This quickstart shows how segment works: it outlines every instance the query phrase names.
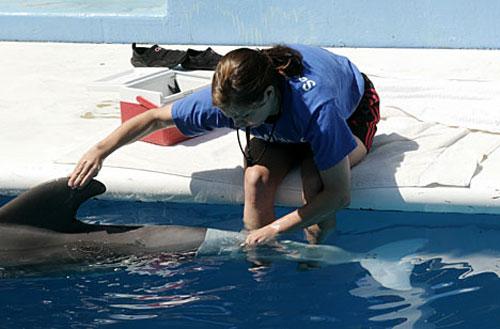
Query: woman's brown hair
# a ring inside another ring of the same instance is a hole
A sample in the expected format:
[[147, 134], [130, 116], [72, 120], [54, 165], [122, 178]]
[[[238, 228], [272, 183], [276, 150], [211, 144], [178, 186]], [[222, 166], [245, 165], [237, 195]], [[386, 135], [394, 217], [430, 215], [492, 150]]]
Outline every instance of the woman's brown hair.
[[231, 51], [223, 57], [217, 66], [215, 72], [212, 82], [212, 97], [213, 105], [222, 108], [226, 107], [232, 104], [243, 105], [250, 105], [260, 100], [263, 96], [265, 89], [271, 85], [278, 87], [278, 82], [280, 78], [290, 78], [301, 74], [303, 70], [302, 57], [299, 52], [289, 47], [279, 45], [263, 50], [257, 50], [246, 48], [242, 48]]

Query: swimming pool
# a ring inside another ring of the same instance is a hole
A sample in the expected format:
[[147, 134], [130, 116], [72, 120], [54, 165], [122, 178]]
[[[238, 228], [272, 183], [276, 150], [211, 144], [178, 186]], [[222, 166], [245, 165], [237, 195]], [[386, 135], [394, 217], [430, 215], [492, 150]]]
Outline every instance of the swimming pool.
[[[500, 291], [499, 268], [500, 247], [496, 242], [500, 237], [499, 217], [488, 215], [439, 214], [357, 211], [341, 211], [337, 233], [329, 237], [328, 242], [351, 252], [362, 253], [398, 241], [425, 241], [419, 250], [404, 257], [403, 261], [412, 265], [410, 276], [411, 290], [403, 291], [386, 288], [356, 261], [333, 265], [322, 264], [306, 268], [297, 262], [277, 259], [258, 265], [241, 258], [213, 257], [193, 257], [189, 255], [162, 256], [148, 259], [130, 259], [110, 267], [97, 268], [92, 266], [52, 269], [43, 273], [22, 269], [16, 273], [2, 271], [4, 278], [0, 280], [0, 328], [96, 328], [101, 327], [140, 328], [144, 327], [207, 328], [369, 328], [495, 328], [500, 320], [498, 296]], [[142, 223], [194, 225], [236, 230], [241, 229], [241, 206], [131, 202], [92, 200], [80, 208], [79, 217], [91, 222], [123, 224]], [[299, 233], [283, 238], [303, 239]]]

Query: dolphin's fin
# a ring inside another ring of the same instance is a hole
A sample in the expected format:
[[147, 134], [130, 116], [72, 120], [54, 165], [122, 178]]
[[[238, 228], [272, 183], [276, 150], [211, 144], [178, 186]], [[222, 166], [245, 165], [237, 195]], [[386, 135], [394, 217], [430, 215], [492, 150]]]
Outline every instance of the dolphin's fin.
[[106, 188], [100, 181], [93, 180], [82, 189], [72, 189], [67, 186], [68, 178], [60, 178], [37, 186], [23, 193], [0, 208], [0, 223], [31, 226], [66, 233], [79, 232], [83, 231], [85, 226], [91, 228], [91, 226], [75, 220], [76, 213], [80, 205], [85, 201], [94, 196], [104, 193]]
[[414, 266], [408, 256], [414, 253], [418, 250], [428, 241], [424, 239], [409, 239], [390, 243], [374, 249], [363, 258], [360, 261], [361, 266], [369, 272], [373, 279], [380, 283], [384, 287], [396, 290], [411, 290], [412, 288], [410, 281], [410, 277], [413, 270]]

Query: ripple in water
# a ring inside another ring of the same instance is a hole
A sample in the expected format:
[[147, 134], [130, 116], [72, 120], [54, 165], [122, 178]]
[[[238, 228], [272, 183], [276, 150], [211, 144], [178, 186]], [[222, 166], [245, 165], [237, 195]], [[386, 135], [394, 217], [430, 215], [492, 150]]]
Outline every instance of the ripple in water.
[[[436, 328], [436, 321], [429, 320], [437, 314], [432, 303], [442, 299], [444, 303], [454, 305], [456, 298], [466, 298], [465, 295], [479, 291], [481, 286], [456, 287], [463, 284], [462, 280], [467, 277], [465, 273], [469, 272], [468, 265], [463, 263], [451, 264], [442, 263], [440, 258], [423, 261], [414, 272], [412, 281], [413, 289], [409, 291], [397, 291], [384, 288], [368, 275], [357, 281], [358, 287], [349, 291], [353, 296], [365, 298], [370, 302], [368, 309], [374, 313], [368, 319], [372, 322], [384, 326], [389, 324], [393, 328]], [[456, 320], [457, 314], [447, 316], [455, 319], [451, 327], [459, 324]], [[441, 279], [446, 279], [446, 282], [432, 283]]]
[[[235, 289], [234, 284], [206, 290], [207, 285], [199, 282], [198, 272], [217, 270], [221, 261], [209, 260], [203, 261], [193, 260], [193, 255], [175, 255], [169, 254], [151, 258], [130, 258], [123, 261], [115, 269], [115, 273], [127, 274], [124, 280], [128, 281], [127, 277], [137, 280], [137, 276], [144, 276], [151, 278], [132, 285], [128, 284], [125, 286], [118, 282], [110, 282], [106, 280], [97, 281], [98, 284], [106, 285], [107, 290], [98, 298], [92, 299], [92, 303], [87, 305], [94, 309], [100, 309], [101, 316], [93, 321], [100, 324], [126, 321], [149, 320], [157, 318], [172, 318], [213, 324], [219, 326], [226, 326], [225, 321], [214, 321], [213, 317], [224, 317], [230, 313], [220, 302], [219, 294], [228, 291]], [[103, 313], [108, 315], [108, 319], [102, 318]], [[197, 290], [196, 287], [205, 288]], [[87, 285], [93, 282], [86, 282]]]

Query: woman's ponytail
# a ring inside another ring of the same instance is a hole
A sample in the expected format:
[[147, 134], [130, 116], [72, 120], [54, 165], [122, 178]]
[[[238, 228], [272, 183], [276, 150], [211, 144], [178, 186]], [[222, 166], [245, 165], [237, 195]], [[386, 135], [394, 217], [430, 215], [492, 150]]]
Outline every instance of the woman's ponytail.
[[299, 52], [289, 47], [281, 45], [278, 45], [271, 48], [265, 49], [261, 51], [264, 55], [268, 57], [277, 72], [281, 75], [287, 78], [292, 78], [290, 77], [301, 75], [303, 71], [302, 56]]

